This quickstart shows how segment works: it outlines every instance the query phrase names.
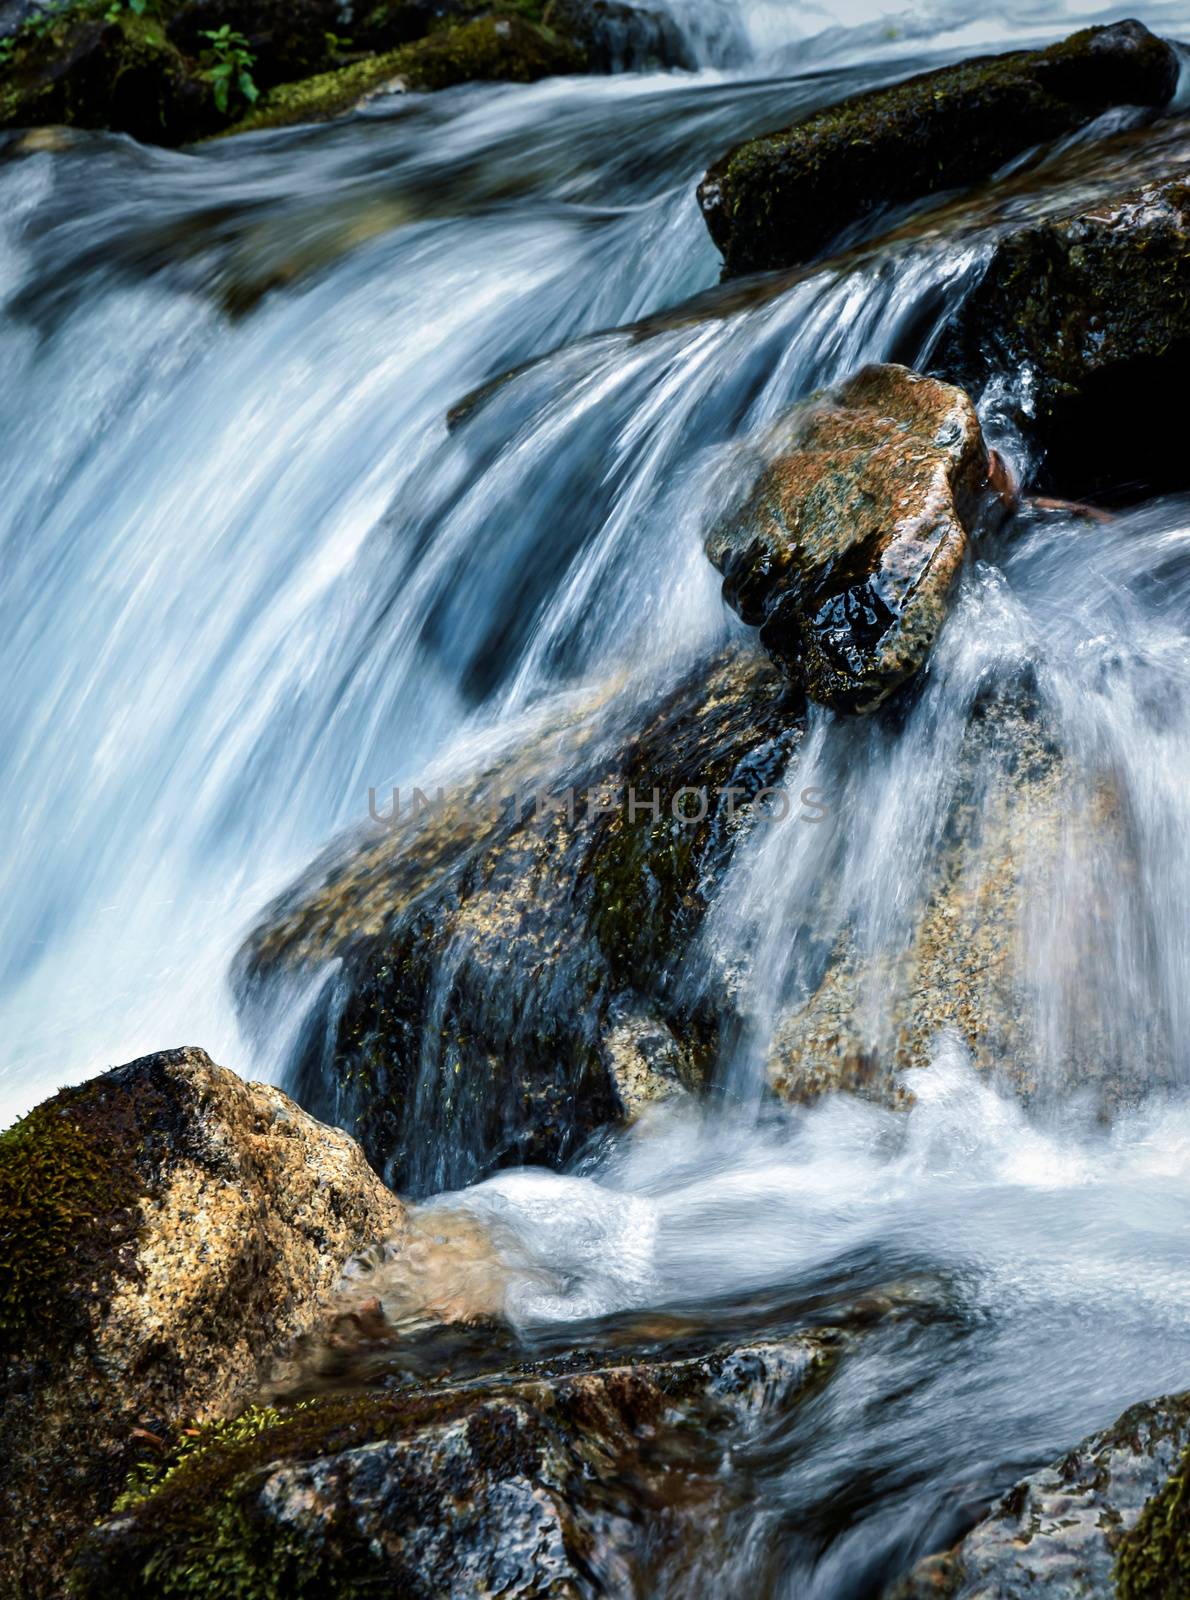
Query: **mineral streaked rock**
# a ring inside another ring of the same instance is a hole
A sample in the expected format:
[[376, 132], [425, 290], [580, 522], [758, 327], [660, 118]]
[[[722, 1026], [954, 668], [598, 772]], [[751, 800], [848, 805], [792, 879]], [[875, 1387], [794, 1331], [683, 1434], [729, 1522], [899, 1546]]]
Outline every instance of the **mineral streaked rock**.
[[1174, 50], [1134, 20], [1088, 29], [1046, 49], [973, 59], [826, 107], [785, 130], [753, 139], [733, 149], [708, 171], [698, 195], [711, 236], [725, 256], [725, 275], [794, 265], [819, 255], [849, 226], [894, 207], [986, 179], [1012, 158], [1076, 130], [1113, 105], [1163, 106], [1173, 93], [1179, 70]]
[[689, 1563], [731, 1507], [732, 1488], [719, 1473], [724, 1436], [780, 1414], [829, 1369], [841, 1341], [837, 1335], [805, 1335], [681, 1358], [606, 1364], [584, 1355], [462, 1387], [326, 1399], [263, 1419], [263, 1426], [194, 1453], [153, 1493], [97, 1529], [80, 1552], [76, 1578], [80, 1597], [120, 1594], [131, 1600], [161, 1592], [155, 1585], [168, 1573], [180, 1594], [225, 1593], [229, 1573], [249, 1586], [261, 1572], [284, 1594], [400, 1593], [415, 1596], [572, 1596], [647, 1592], [649, 1563], [678, 1557]]
[[[960, 1040], [976, 1070], [1026, 1103], [1084, 1095], [1106, 1115], [1170, 1075], [1172, 1058], [1156, 993], [1150, 1010], [1151, 1032], [1120, 1039], [1121, 1020], [1112, 1013], [1114, 944], [1103, 924], [1105, 908], [1124, 899], [1105, 890], [1101, 874], [1133, 871], [1126, 807], [1110, 781], [1081, 779], [1067, 760], [1031, 685], [1006, 686], [974, 707], [958, 754], [953, 794], [898, 940], [871, 952], [849, 922], [840, 928], [829, 893], [813, 911], [807, 932], [827, 953], [807, 992], [791, 1000], [775, 1028], [767, 1065], [769, 1081], [783, 1099], [803, 1103], [840, 1089], [903, 1104], [902, 1072], [927, 1065], [944, 1032]], [[1052, 1031], [1039, 1011], [1039, 983], [1062, 1026]], [[1142, 927], [1118, 930], [1123, 939], [1144, 937]]]
[[948, 597], [967, 548], [968, 532], [987, 482], [988, 459], [975, 409], [963, 391], [895, 365], [866, 367], [833, 394], [814, 398], [796, 409], [774, 429], [769, 460], [743, 506], [710, 531], [706, 553], [724, 577], [724, 596], [747, 623], [761, 627], [761, 642], [813, 699], [840, 711], [870, 711], [921, 667], [947, 614]]
[[1043, 1593], [1047, 1600], [1080, 1600], [1119, 1593], [1126, 1600], [1157, 1600], [1184, 1594], [1185, 1566], [1177, 1567], [1170, 1548], [1161, 1552], [1165, 1562], [1144, 1577], [1134, 1549], [1144, 1508], [1172, 1476], [1190, 1440], [1190, 1395], [1183, 1394], [1134, 1406], [1109, 1428], [1084, 1440], [1055, 1464], [1019, 1482], [952, 1551], [927, 1558], [889, 1591], [887, 1600], [1029, 1600]]
[[11, 1462], [0, 1484], [0, 1587], [23, 1583], [22, 1593], [60, 1594], [61, 1565], [72, 1540], [108, 1505], [130, 1466], [147, 1449], [132, 1430], [156, 1433], [187, 1419], [226, 1416], [255, 1388], [276, 1354], [313, 1321], [354, 1248], [399, 1229], [404, 1209], [371, 1172], [357, 1146], [341, 1131], [318, 1124], [276, 1088], [244, 1082], [194, 1048], [146, 1057], [52, 1098], [0, 1137], [0, 1228], [9, 1274], [3, 1302], [4, 1379], [0, 1417]]

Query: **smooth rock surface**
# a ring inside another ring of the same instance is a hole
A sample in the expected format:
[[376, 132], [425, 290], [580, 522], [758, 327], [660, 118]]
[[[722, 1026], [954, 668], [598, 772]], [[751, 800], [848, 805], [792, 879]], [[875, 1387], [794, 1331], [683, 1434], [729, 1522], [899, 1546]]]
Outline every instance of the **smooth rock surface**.
[[1179, 68], [1173, 50], [1136, 21], [1124, 21], [1105, 28], [1089, 28], [1047, 49], [974, 59], [846, 100], [820, 111], [786, 129], [742, 143], [711, 167], [699, 188], [699, 199], [709, 231], [725, 258], [725, 275], [791, 266], [822, 254], [844, 231], [911, 202], [986, 179], [1015, 156], [1072, 132], [1117, 105], [1164, 106], [1174, 91]]
[[314, 1322], [353, 1249], [398, 1230], [404, 1213], [345, 1133], [314, 1121], [276, 1088], [244, 1082], [194, 1048], [146, 1057], [53, 1097], [0, 1137], [0, 1230], [7, 1270], [0, 1338], [5, 1363], [0, 1418], [9, 1459], [22, 1463], [0, 1482], [0, 1588], [24, 1579], [23, 1593], [58, 1594], [63, 1559], [77, 1534], [109, 1506], [132, 1462], [146, 1453], [146, 1439], [187, 1420], [227, 1416], [254, 1390], [278, 1353]]
[[708, 534], [707, 554], [724, 578], [724, 596], [746, 623], [760, 627], [763, 645], [812, 699], [840, 711], [869, 712], [921, 667], [940, 628], [987, 480], [988, 459], [975, 409], [961, 390], [894, 365], [867, 367], [832, 394], [813, 398], [782, 419], [763, 446], [766, 465], [745, 501]]

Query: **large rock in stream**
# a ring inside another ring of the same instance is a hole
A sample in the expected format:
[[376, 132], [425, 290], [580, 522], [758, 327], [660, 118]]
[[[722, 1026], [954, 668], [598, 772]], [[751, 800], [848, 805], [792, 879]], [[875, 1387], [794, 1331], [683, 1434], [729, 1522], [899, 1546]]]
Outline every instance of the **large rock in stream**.
[[1053, 1465], [1017, 1483], [982, 1521], [950, 1552], [929, 1557], [889, 1591], [887, 1600], [1026, 1600], [1042, 1594], [1049, 1600], [1084, 1600], [1115, 1595], [1120, 1600], [1181, 1600], [1190, 1590], [1190, 1393], [1135, 1405], [1108, 1428], [1082, 1441]]
[[1136, 21], [1088, 29], [1050, 48], [974, 59], [840, 102], [781, 130], [738, 145], [709, 169], [698, 194], [710, 234], [724, 255], [726, 275], [795, 265], [821, 255], [842, 233], [904, 205], [987, 179], [1002, 165], [1038, 146], [1069, 135], [1112, 106], [1162, 107], [1171, 99], [1179, 73], [1175, 51]]
[[0, 1314], [0, 1421], [7, 1459], [0, 1490], [0, 1591], [60, 1596], [65, 1556], [80, 1533], [108, 1508], [134, 1462], [152, 1452], [154, 1437], [188, 1421], [228, 1416], [240, 1408], [293, 1338], [313, 1327], [346, 1259], [361, 1244], [397, 1231], [404, 1213], [346, 1134], [315, 1122], [276, 1088], [245, 1083], [194, 1048], [144, 1058], [54, 1096], [0, 1136], [0, 1232], [4, 1269]]
[[241, 956], [239, 985], [249, 1009], [263, 1008], [263, 1026], [311, 972], [335, 963], [310, 1018], [292, 1082], [301, 1102], [352, 1130], [395, 1187], [420, 1193], [459, 1185], [499, 1165], [563, 1159], [591, 1130], [683, 1085], [699, 1086], [716, 1057], [714, 1018], [701, 1015], [675, 987], [682, 959], [702, 919], [709, 891], [803, 734], [802, 700], [759, 653], [736, 650], [695, 670], [656, 705], [609, 733], [598, 706], [547, 730], [421, 811], [398, 822], [338, 850], [268, 913]]
[[760, 628], [760, 640], [812, 699], [840, 711], [870, 711], [922, 667], [946, 615], [948, 598], [967, 548], [968, 535], [988, 488], [989, 460], [974, 407], [961, 390], [894, 365], [867, 367], [832, 394], [815, 397], [781, 420], [766, 443], [768, 460], [742, 507], [711, 529], [706, 552], [724, 578], [724, 596], [746, 622]]
[[464, 1386], [319, 1398], [301, 1408], [250, 1412], [230, 1429], [212, 1431], [167, 1475], [96, 1530], [79, 1549], [74, 1575], [76, 1596], [148, 1600], [165, 1592], [207, 1600], [225, 1597], [400, 1595], [412, 1600], [608, 1596], [650, 1593], [649, 1572], [681, 1565], [697, 1594], [716, 1568], [716, 1544], [733, 1507], [747, 1504], [747, 1490], [724, 1471], [724, 1440], [764, 1422], [773, 1424], [827, 1375], [841, 1340], [838, 1335], [796, 1336], [689, 1356], [608, 1361], [584, 1352]]
[[1000, 231], [982, 280], [963, 302], [935, 361], [938, 369], [978, 392], [988, 381], [1007, 379], [1019, 425], [1044, 454], [1043, 481], [1060, 493], [1082, 497], [1122, 491], [1134, 498], [1154, 489], [1183, 489], [1187, 482], [1181, 408], [1176, 395], [1190, 358], [1190, 124], [1183, 118], [1140, 143], [1126, 140], [1107, 152], [1099, 192], [1052, 214]]

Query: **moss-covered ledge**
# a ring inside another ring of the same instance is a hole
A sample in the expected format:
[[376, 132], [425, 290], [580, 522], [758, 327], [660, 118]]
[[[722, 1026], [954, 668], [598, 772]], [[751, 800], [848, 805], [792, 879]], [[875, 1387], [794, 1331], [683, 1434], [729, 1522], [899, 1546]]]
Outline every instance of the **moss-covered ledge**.
[[329, 120], [352, 111], [364, 100], [387, 89], [431, 92], [467, 82], [501, 81], [523, 83], [585, 70], [585, 56], [571, 43], [552, 30], [511, 12], [476, 19], [435, 33], [426, 38], [307, 79], [281, 85], [269, 92], [260, 104], [225, 132], [232, 134]]
[[848, 229], [904, 205], [985, 180], [1008, 161], [1084, 126], [1112, 105], [1160, 107], [1168, 102], [1178, 79], [1178, 60], [1172, 48], [1135, 21], [1086, 29], [1049, 48], [973, 59], [848, 99], [814, 113], [789, 127], [737, 145], [710, 168], [698, 191], [707, 228], [725, 258], [724, 275], [793, 266], [819, 256]]
[[390, 1594], [412, 1597], [586, 1594], [591, 1569], [657, 1556], [653, 1507], [662, 1496], [673, 1535], [684, 1547], [715, 1536], [734, 1493], [719, 1474], [723, 1431], [798, 1402], [827, 1379], [846, 1342], [844, 1335], [796, 1335], [668, 1359], [579, 1353], [455, 1387], [324, 1396], [285, 1410], [253, 1408], [237, 1421], [206, 1430], [159, 1474], [134, 1481], [113, 1515], [81, 1544], [69, 1588], [76, 1600], [144, 1600], [166, 1594], [198, 1600], [288, 1600]]

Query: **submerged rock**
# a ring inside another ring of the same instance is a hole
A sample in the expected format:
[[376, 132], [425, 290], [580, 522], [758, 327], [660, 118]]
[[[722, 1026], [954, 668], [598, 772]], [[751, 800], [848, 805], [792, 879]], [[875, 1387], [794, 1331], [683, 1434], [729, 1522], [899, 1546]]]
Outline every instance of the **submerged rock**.
[[711, 236], [724, 255], [726, 274], [790, 266], [819, 255], [849, 227], [899, 206], [987, 178], [1012, 158], [1076, 130], [1113, 105], [1164, 106], [1173, 93], [1179, 71], [1175, 51], [1134, 20], [1103, 28], [1089, 28], [1047, 49], [980, 58], [919, 76], [889, 88], [859, 95], [815, 113], [788, 128], [738, 145], [708, 171], [698, 195]]
[[814, 700], [841, 711], [870, 711], [920, 668], [946, 615], [948, 596], [967, 547], [968, 532], [987, 486], [988, 458], [975, 410], [963, 391], [896, 365], [867, 367], [831, 395], [816, 397], [791, 412], [772, 433], [770, 458], [743, 506], [710, 531], [706, 552], [724, 578], [724, 596], [747, 624], [761, 627], [761, 642]]
[[0, 1320], [4, 1374], [0, 1415], [10, 1465], [0, 1485], [0, 1587], [13, 1592], [59, 1595], [63, 1560], [75, 1538], [112, 1500], [127, 1471], [160, 1434], [183, 1421], [226, 1415], [244, 1403], [279, 1352], [314, 1321], [347, 1256], [365, 1240], [392, 1233], [404, 1214], [346, 1134], [315, 1122], [276, 1088], [245, 1083], [196, 1049], [182, 1049], [147, 1057], [54, 1096], [0, 1136], [0, 1230], [6, 1266]]
[[166, 1581], [180, 1595], [390, 1593], [418, 1597], [627, 1595], [648, 1592], [648, 1573], [674, 1558], [694, 1567], [741, 1492], [722, 1471], [724, 1437], [762, 1419], [775, 1421], [828, 1371], [837, 1340], [803, 1336], [683, 1358], [607, 1365], [582, 1354], [464, 1387], [323, 1399], [285, 1412], [259, 1411], [199, 1442], [169, 1474], [97, 1529], [80, 1550], [74, 1577], [78, 1596], [156, 1596]]
[[1113, 195], [1001, 233], [983, 278], [963, 304], [936, 361], [938, 368], [977, 388], [993, 377], [1008, 376], [1017, 399], [1017, 420], [1045, 452], [1045, 481], [1065, 494], [1088, 495], [1129, 488], [1185, 488], [1186, 480], [1180, 408], [1170, 400], [1172, 386], [1180, 383], [1190, 354], [1190, 126], [1184, 120], [1153, 141], [1155, 152], [1137, 149], [1133, 175], [1124, 164]]
[[422, 813], [337, 856], [271, 910], [241, 956], [240, 992], [255, 1007], [284, 1006], [295, 982], [332, 960], [338, 963], [307, 1028], [293, 1082], [300, 1100], [356, 1131], [370, 1158], [398, 1187], [419, 1192], [458, 1186], [499, 1164], [559, 1160], [593, 1129], [681, 1081], [697, 1085], [715, 1057], [715, 1036], [674, 991], [676, 969], [705, 911], [706, 896], [756, 812], [752, 801], [779, 776], [802, 735], [801, 703], [760, 655], [734, 651], [696, 671], [632, 726], [608, 729], [598, 708], [542, 735]]
[[1118, 1596], [1120, 1600], [1171, 1600], [1190, 1591], [1190, 1519], [1185, 1450], [1190, 1446], [1190, 1395], [1184, 1394], [1135, 1405], [1109, 1428], [1086, 1439], [1052, 1466], [1023, 1480], [950, 1552], [929, 1557], [889, 1591], [889, 1600], [1025, 1600], [1043, 1593], [1047, 1600], [1083, 1600], [1089, 1596]]

